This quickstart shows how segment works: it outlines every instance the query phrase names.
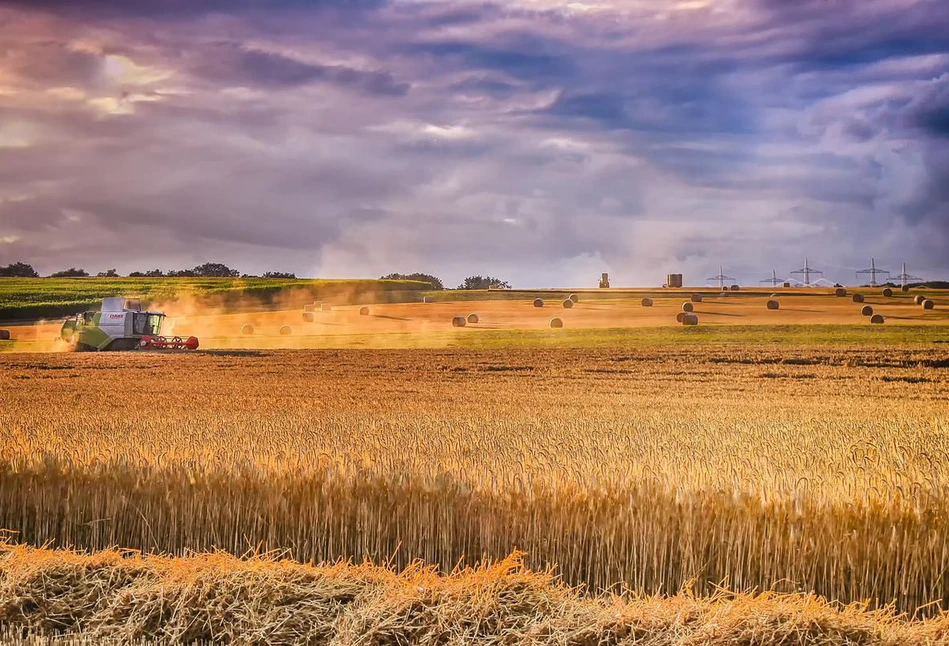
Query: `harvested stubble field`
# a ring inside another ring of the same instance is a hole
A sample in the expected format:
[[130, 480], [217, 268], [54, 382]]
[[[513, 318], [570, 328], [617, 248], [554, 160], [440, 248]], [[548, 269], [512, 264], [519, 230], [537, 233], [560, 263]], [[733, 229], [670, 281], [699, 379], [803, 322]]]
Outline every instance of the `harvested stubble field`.
[[[331, 630], [335, 643], [445, 643], [478, 637], [498, 642], [613, 643], [949, 643], [945, 616], [919, 622], [819, 604], [804, 596], [706, 599], [718, 589], [812, 592], [842, 603], [866, 601], [922, 618], [949, 606], [949, 356], [933, 344], [867, 349], [848, 347], [771, 347], [742, 345], [594, 349], [235, 351], [195, 354], [2, 355], [0, 361], [0, 523], [13, 543], [95, 550], [116, 547], [172, 554], [221, 550], [234, 554], [274, 550], [301, 563], [371, 558], [401, 569], [418, 559], [445, 569], [526, 550], [525, 564], [538, 570], [554, 563], [563, 583], [584, 586], [579, 596], [540, 576], [529, 585], [493, 570], [491, 610], [479, 587], [429, 575], [439, 593], [430, 603], [410, 595], [384, 600], [386, 585], [362, 591], [393, 614], [366, 618], [367, 606], [350, 605], [328, 620], [315, 600], [307, 630]], [[0, 624], [137, 638], [157, 624], [135, 623], [135, 582], [167, 589], [150, 569], [205, 572], [207, 556], [173, 561], [121, 561], [120, 572], [103, 573], [66, 552], [27, 552], [10, 547], [0, 553]], [[198, 589], [231, 601], [230, 617], [247, 598], [241, 572], [291, 576], [275, 565], [219, 559], [213, 583], [202, 579], [149, 620], [185, 631]], [[54, 605], [35, 598], [56, 577], [99, 594], [102, 578], [120, 580], [113, 605], [49, 620]], [[236, 643], [297, 643], [263, 637], [282, 623], [281, 603], [223, 628], [212, 620], [200, 639], [242, 635]], [[343, 628], [353, 621], [380, 621], [377, 636], [355, 641]], [[539, 610], [524, 601], [525, 590], [555, 599]], [[486, 614], [477, 627], [453, 623], [450, 616], [480, 616], [469, 605]], [[364, 568], [332, 570], [343, 580], [369, 576]], [[635, 600], [629, 594], [672, 595], [669, 599]], [[115, 564], [121, 559], [108, 553], [94, 558]], [[412, 573], [397, 585], [412, 587]]]

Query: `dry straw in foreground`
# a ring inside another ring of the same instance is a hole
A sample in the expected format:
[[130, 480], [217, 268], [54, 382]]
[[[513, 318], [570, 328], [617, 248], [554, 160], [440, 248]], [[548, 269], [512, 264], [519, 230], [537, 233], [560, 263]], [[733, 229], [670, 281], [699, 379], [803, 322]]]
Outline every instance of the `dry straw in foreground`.
[[593, 599], [561, 584], [550, 571], [532, 573], [524, 565], [521, 554], [515, 553], [500, 562], [458, 570], [444, 577], [417, 562], [398, 572], [370, 564], [310, 566], [258, 556], [244, 560], [222, 554], [201, 554], [183, 558], [149, 557], [111, 551], [89, 555], [0, 544], [0, 624], [7, 633], [21, 636], [5, 643], [38, 644], [43, 641], [22, 639], [22, 635], [78, 636], [73, 643], [96, 643], [326, 645], [443, 644], [700, 645], [711, 646], [766, 644], [839, 646], [860, 644], [886, 646], [945, 643], [949, 636], [949, 618], [942, 616], [923, 621], [908, 621], [887, 610], [871, 611], [860, 605], [840, 606], [811, 595], [747, 595], [719, 592], [703, 599], [684, 594], [671, 597], [606, 596]]

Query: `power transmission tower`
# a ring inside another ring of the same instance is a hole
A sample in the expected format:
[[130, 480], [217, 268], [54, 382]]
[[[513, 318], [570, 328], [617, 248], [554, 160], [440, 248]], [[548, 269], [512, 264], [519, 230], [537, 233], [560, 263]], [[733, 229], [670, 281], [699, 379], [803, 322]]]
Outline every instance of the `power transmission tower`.
[[724, 275], [722, 266], [720, 266], [720, 273], [716, 276], [710, 277], [705, 280], [710, 281], [719, 281], [720, 288], [723, 292], [725, 289], [725, 281], [735, 281], [735, 278]]
[[906, 263], [903, 261], [901, 273], [894, 278], [900, 281], [901, 287], [905, 287], [908, 282], [923, 282], [924, 279], [907, 273], [906, 267]]
[[871, 258], [871, 267], [867, 269], [857, 271], [856, 274], [859, 279], [859, 275], [870, 275], [870, 280], [869, 284], [872, 288], [878, 286], [878, 283], [876, 279], [878, 274], [883, 275], [889, 275], [890, 271], [876, 268], [875, 263], [875, 259]]
[[792, 276], [795, 275], [802, 275], [804, 279], [803, 283], [806, 288], [812, 286], [810, 279], [811, 275], [823, 275], [823, 272], [809, 267], [807, 256], [805, 259], [804, 267], [798, 270], [790, 272]]
[[776, 287], [780, 284], [782, 284], [787, 281], [782, 278], [778, 279], [776, 275], [776, 271], [773, 267], [771, 277], [763, 280], [759, 281], [759, 284], [770, 284], [774, 287]]

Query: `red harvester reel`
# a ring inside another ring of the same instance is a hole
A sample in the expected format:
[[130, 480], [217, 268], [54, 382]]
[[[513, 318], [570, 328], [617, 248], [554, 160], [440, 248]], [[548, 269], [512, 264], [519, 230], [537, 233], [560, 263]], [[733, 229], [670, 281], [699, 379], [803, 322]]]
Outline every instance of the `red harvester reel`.
[[197, 350], [199, 346], [199, 342], [197, 338], [193, 336], [185, 338], [178, 336], [169, 337], [159, 336], [143, 336], [140, 342], [140, 348], [146, 350], [150, 349], [163, 350]]

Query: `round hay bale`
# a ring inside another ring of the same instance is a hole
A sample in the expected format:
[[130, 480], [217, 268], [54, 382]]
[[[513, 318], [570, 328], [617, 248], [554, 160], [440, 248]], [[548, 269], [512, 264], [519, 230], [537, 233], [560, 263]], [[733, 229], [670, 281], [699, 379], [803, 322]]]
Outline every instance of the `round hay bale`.
[[884, 288], [882, 292], [882, 295], [887, 298], [891, 297], [893, 296], [893, 292], [891, 288]]
[[467, 316], [467, 323], [475, 324], [479, 323], [479, 317], [477, 313], [472, 313]]
[[284, 325], [280, 327], [278, 331], [280, 335], [289, 335], [293, 332], [291, 326], [287, 325]]
[[857, 293], [859, 294], [854, 294], [852, 297], [852, 301], [855, 303], [862, 303], [866, 300], [865, 299], [864, 295]]
[[738, 291], [740, 290], [740, 286], [736, 284], [732, 284], [730, 288], [731, 291]]
[[835, 296], [838, 297], [846, 297], [847, 295], [847, 290], [844, 288], [836, 288], [835, 291]]
[[452, 318], [452, 327], [465, 327], [467, 323], [467, 319], [463, 316], [456, 316]]
[[367, 316], [370, 314], [370, 310], [368, 306], [361, 306], [358, 312], [360, 316]]
[[923, 309], [929, 310], [933, 310], [935, 306], [935, 304], [933, 300], [929, 299], [925, 299], [922, 304]]
[[577, 294], [569, 294], [569, 299], [575, 304], [579, 302], [579, 299]]
[[778, 310], [780, 307], [779, 301], [774, 299], [767, 300], [766, 306], [768, 310]]
[[249, 324], [245, 324], [241, 326], [240, 331], [242, 335], [253, 335], [255, 330], [253, 325]]
[[541, 308], [544, 307], [544, 303], [543, 299], [539, 298], [536, 298], [533, 302], [533, 306], [537, 308]]
[[0, 330], [0, 340], [2, 340], [7, 341], [11, 339], [11, 334], [9, 330]]
[[302, 314], [302, 318], [304, 322], [309, 322], [311, 323], [315, 321], [315, 318], [314, 313], [310, 312], [305, 312]]
[[699, 321], [698, 316], [694, 314], [689, 313], [685, 313], [682, 319], [682, 324], [685, 326], [693, 326], [698, 325]]
[[683, 303], [681, 308], [683, 312], [693, 312], [694, 308], [691, 302], [686, 302], [684, 303]]
[[559, 318], [554, 317], [550, 319], [548, 324], [550, 328], [554, 329], [558, 329], [563, 328], [563, 321]]
[[874, 314], [870, 319], [870, 323], [873, 324], [884, 324], [884, 318], [882, 315], [878, 314]]
[[905, 293], [905, 292], [909, 292], [910, 289], [908, 285], [902, 285], [901, 287], [901, 291]]
[[923, 301], [924, 303], [925, 297], [922, 295], [916, 295], [914, 298], [914, 303], [918, 305], [922, 305]]
[[574, 302], [570, 299], [568, 298], [563, 301], [563, 308], [567, 309], [571, 309], [574, 305]]
[[647, 297], [642, 299], [641, 304], [644, 307], [651, 307], [655, 304], [654, 303], [653, 299]]
[[693, 294], [690, 296], [690, 300], [697, 303], [703, 301], [703, 297], [702, 294]]
[[869, 305], [865, 305], [861, 310], [861, 314], [864, 316], [872, 316], [873, 314], [873, 308]]
[[686, 315], [688, 313], [684, 312], [678, 312], [676, 316], [676, 320], [678, 323], [682, 323], [683, 319]]

